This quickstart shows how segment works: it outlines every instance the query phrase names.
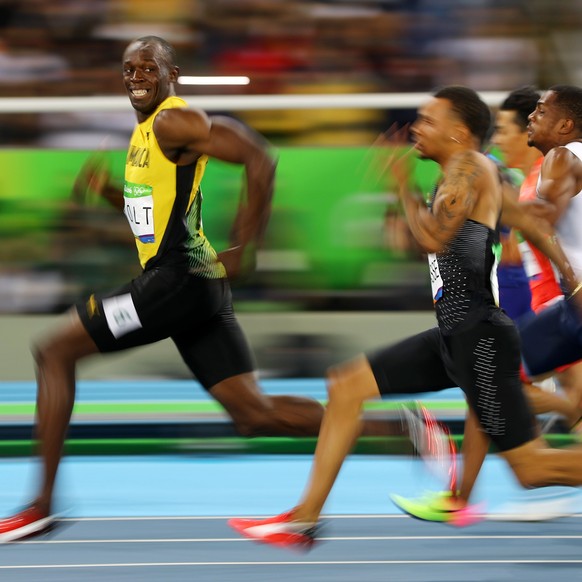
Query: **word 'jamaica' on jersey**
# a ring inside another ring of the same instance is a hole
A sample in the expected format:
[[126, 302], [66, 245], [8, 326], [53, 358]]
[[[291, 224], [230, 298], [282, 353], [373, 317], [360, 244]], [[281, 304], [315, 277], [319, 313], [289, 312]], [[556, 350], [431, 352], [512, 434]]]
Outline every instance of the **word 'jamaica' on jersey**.
[[147, 167], [149, 168], [150, 157], [150, 153], [149, 148], [137, 147], [132, 144], [128, 150], [126, 161], [126, 165], [129, 165], [133, 167], [141, 167], [139, 168]]

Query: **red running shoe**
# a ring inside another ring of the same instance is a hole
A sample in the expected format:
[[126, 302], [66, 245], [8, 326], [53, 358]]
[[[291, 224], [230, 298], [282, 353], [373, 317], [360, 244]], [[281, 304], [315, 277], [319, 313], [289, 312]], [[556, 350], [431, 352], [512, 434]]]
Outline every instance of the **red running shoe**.
[[55, 518], [52, 516], [48, 516], [40, 511], [36, 507], [32, 506], [8, 518], [0, 520], [0, 543], [8, 542], [17, 540], [43, 533], [51, 529], [54, 524]]
[[255, 519], [233, 518], [228, 521], [228, 525], [243, 536], [260, 542], [283, 547], [300, 547], [303, 549], [311, 549], [316, 540], [316, 535], [319, 528], [317, 523], [309, 523], [293, 521], [292, 516], [292, 510], [274, 517], [263, 519]]

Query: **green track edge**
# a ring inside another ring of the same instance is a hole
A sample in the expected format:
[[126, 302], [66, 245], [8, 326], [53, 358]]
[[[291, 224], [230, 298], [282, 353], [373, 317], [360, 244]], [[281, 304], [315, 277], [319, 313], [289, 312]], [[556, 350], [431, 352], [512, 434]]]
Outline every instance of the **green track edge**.
[[[73, 456], [122, 455], [193, 454], [313, 454], [317, 439], [313, 437], [305, 438], [267, 437], [249, 438], [230, 437], [224, 438], [174, 439], [69, 439], [65, 445], [65, 454]], [[411, 455], [413, 451], [410, 441], [407, 437], [394, 436], [392, 437], [360, 437], [353, 451], [354, 454], [378, 455]], [[36, 442], [31, 440], [0, 440], [0, 458], [36, 456], [37, 449]], [[563, 447], [579, 442], [575, 436], [564, 434], [546, 435], [546, 439], [552, 447]], [[462, 443], [462, 435], [454, 435], [453, 439], [460, 450]]]

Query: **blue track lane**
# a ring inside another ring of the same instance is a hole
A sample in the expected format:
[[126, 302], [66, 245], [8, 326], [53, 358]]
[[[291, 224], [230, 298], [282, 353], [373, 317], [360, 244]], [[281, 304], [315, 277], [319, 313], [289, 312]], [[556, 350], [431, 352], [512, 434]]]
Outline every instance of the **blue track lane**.
[[[71, 457], [64, 459], [59, 476], [56, 509], [74, 517], [133, 516], [180, 516], [261, 515], [277, 513], [291, 507], [297, 502], [307, 480], [311, 463], [311, 455], [204, 455], [186, 452], [178, 455], [159, 456]], [[346, 461], [325, 511], [334, 514], [387, 514], [400, 513], [388, 498], [390, 493], [412, 496], [422, 494], [426, 489], [440, 488], [441, 484], [420, 461], [400, 456], [354, 455]], [[503, 460], [489, 455], [479, 480], [474, 499], [484, 501], [491, 512], [510, 500], [540, 497], [542, 491], [522, 492]], [[27, 502], [34, 495], [38, 468], [37, 462], [30, 459], [3, 459], [1, 464], [0, 513], [4, 515]], [[544, 495], [577, 490], [553, 487], [542, 490]], [[582, 514], [581, 498], [576, 492], [575, 511]]]
[[[149, 379], [141, 381], [137, 380], [80, 381], [78, 384], [77, 401], [105, 401], [109, 402], [122, 401], [166, 401], [207, 400], [211, 399], [205, 390], [195, 380], [170, 380], [164, 379], [154, 380]], [[261, 379], [260, 384], [264, 391], [270, 394], [292, 394], [300, 396], [308, 396], [319, 399], [327, 398], [324, 379]], [[0, 382], [0, 402], [33, 402], [36, 397], [36, 384], [32, 382]], [[464, 399], [461, 390], [456, 388], [434, 393], [416, 395], [420, 399], [445, 400]]]

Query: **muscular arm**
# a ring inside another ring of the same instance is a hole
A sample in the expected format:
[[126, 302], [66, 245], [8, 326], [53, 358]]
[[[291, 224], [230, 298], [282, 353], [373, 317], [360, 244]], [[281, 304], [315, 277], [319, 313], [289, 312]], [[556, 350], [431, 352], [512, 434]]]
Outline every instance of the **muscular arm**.
[[422, 201], [410, 193], [405, 183], [400, 184], [400, 195], [411, 231], [421, 247], [428, 252], [440, 252], [454, 236], [464, 222], [472, 213], [476, 204], [478, 192], [476, 183], [483, 171], [475, 156], [475, 152], [464, 152], [450, 162], [445, 178], [440, 184], [431, 212]]
[[244, 247], [250, 243], [260, 244], [264, 235], [270, 213], [273, 193], [276, 162], [270, 154], [267, 142], [259, 135], [238, 121], [225, 117], [209, 117], [198, 111], [178, 109], [162, 111], [156, 118], [154, 126], [156, 136], [164, 154], [172, 161], [179, 165], [190, 163], [199, 156], [204, 154], [226, 162], [243, 165], [245, 169], [245, 188], [231, 237], [231, 245]]
[[558, 147], [550, 151], [545, 158], [540, 172], [541, 180], [538, 189], [539, 198], [547, 203], [545, 216], [553, 226], [564, 213], [572, 197], [578, 193], [576, 166], [580, 164], [577, 159], [567, 148]]
[[501, 221], [505, 224], [520, 230], [523, 236], [549, 258], [559, 270], [569, 291], [573, 292], [578, 284], [578, 280], [557, 239], [553, 228], [549, 221], [533, 214], [526, 205], [518, 204], [504, 189]]

